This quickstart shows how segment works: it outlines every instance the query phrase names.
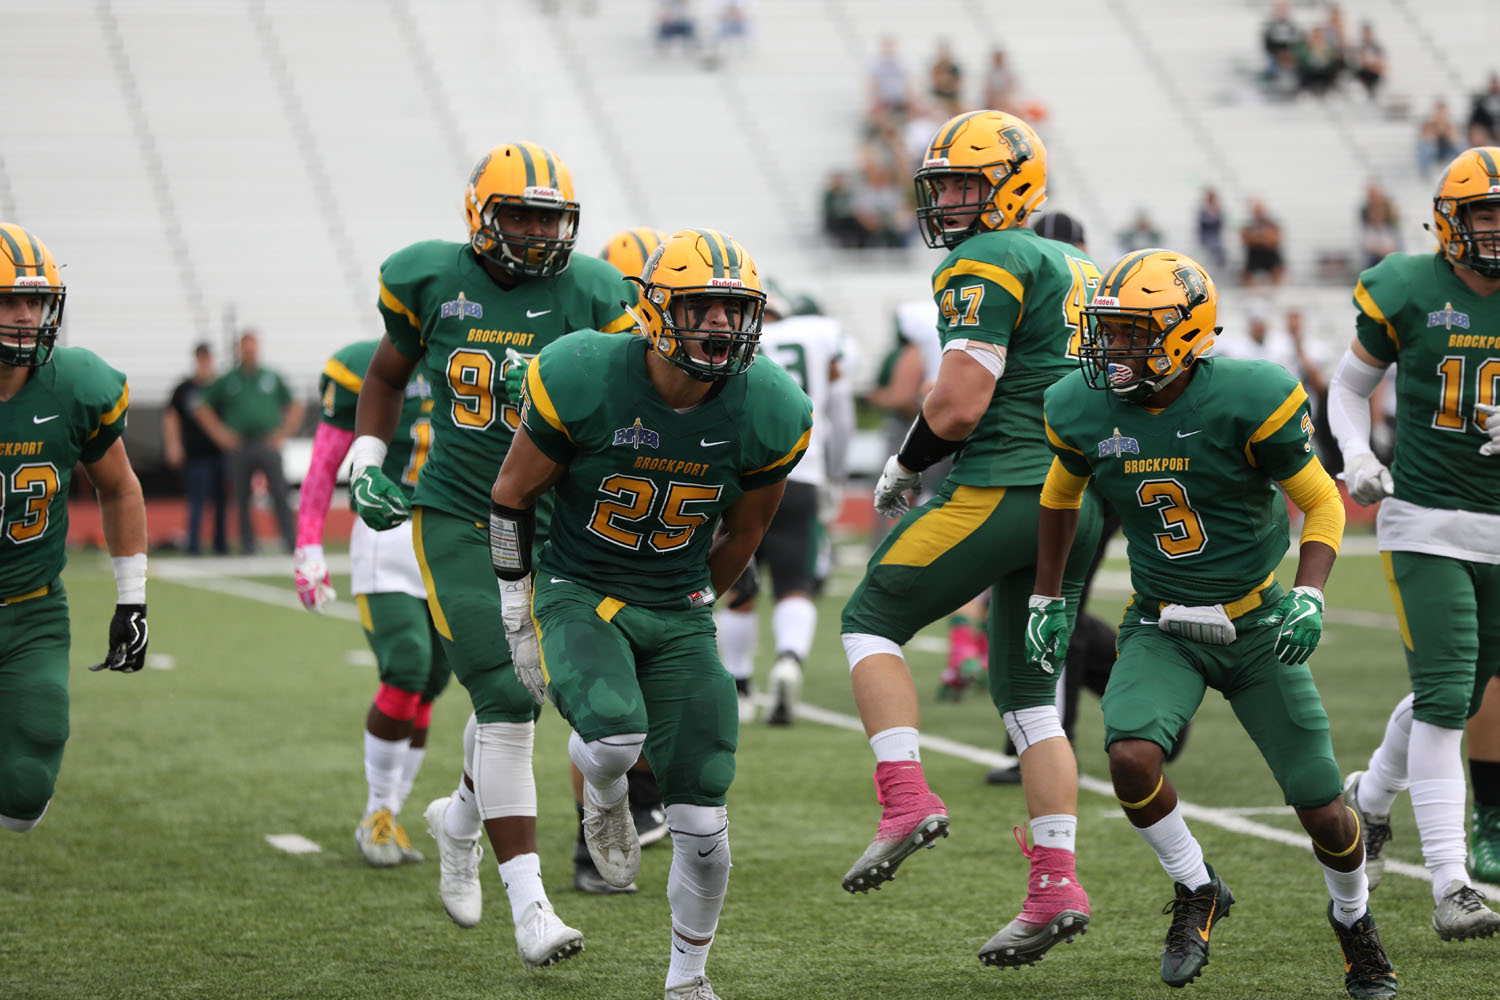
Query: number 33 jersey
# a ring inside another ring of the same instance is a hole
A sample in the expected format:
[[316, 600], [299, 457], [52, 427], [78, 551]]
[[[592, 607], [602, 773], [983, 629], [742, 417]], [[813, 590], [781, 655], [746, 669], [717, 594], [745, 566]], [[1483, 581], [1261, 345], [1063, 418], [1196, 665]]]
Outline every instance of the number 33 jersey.
[[431, 386], [432, 445], [415, 490], [414, 503], [482, 523], [487, 518], [490, 489], [520, 420], [519, 412], [506, 401], [507, 348], [529, 358], [566, 333], [582, 328], [614, 332], [633, 325], [621, 302], [635, 303], [635, 288], [609, 263], [575, 252], [566, 270], [556, 276], [527, 280], [507, 290], [491, 279], [468, 244], [429, 240], [400, 250], [382, 264], [379, 307], [388, 337], [402, 354], [417, 361], [417, 370]]
[[34, 370], [21, 390], [8, 401], [0, 402], [0, 598], [24, 594], [50, 583], [63, 570], [68, 526], [67, 498], [75, 464], [98, 462], [124, 431], [129, 393], [125, 377], [87, 349], [57, 348], [48, 363]]
[[545, 455], [569, 469], [557, 485], [549, 537], [538, 564], [537, 577], [581, 582], [628, 604], [656, 608], [687, 607], [693, 594], [710, 594], [707, 557], [721, 513], [744, 493], [784, 480], [807, 449], [812, 427], [811, 402], [782, 367], [762, 357], [745, 374], [724, 379], [721, 389], [688, 412], [678, 413], [660, 398], [647, 375], [646, 356], [650, 346], [644, 338], [580, 331], [545, 348], [528, 371], [524, 423], [529, 437]]
[[1274, 482], [1289, 480], [1314, 460], [1307, 395], [1296, 378], [1272, 362], [1209, 357], [1197, 361], [1191, 383], [1177, 400], [1158, 412], [1118, 400], [1112, 393], [1088, 387], [1080, 370], [1055, 383], [1045, 394], [1046, 433], [1059, 462], [1075, 476], [1093, 476], [1094, 489], [1121, 516], [1135, 592], [1155, 599], [1198, 605], [1231, 602], [1259, 586], [1274, 570], [1287, 551], [1290, 534], [1286, 503]]

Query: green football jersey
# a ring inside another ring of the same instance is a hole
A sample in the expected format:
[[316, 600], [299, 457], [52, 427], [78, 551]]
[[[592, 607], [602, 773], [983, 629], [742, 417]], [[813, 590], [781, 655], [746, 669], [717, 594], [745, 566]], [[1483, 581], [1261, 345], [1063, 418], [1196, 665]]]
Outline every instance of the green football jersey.
[[974, 236], [952, 251], [933, 275], [933, 293], [940, 310], [939, 333], [944, 347], [957, 338], [1002, 345], [1007, 351], [1005, 367], [984, 415], [957, 454], [949, 479], [973, 486], [1032, 485], [1042, 483], [1052, 460], [1041, 419], [1042, 396], [1046, 388], [1077, 367], [1077, 352], [1084, 309], [1101, 276], [1090, 256], [1068, 244], [1040, 237], [1031, 229], [1005, 229]]
[[622, 302], [635, 303], [636, 291], [610, 263], [575, 252], [560, 275], [526, 281], [507, 291], [490, 278], [468, 244], [429, 240], [398, 251], [382, 264], [379, 306], [388, 338], [406, 356], [413, 359], [431, 387], [432, 446], [415, 491], [415, 503], [479, 522], [487, 520], [490, 490], [520, 420], [518, 411], [506, 403], [505, 376], [507, 347], [528, 358], [569, 331], [591, 328], [613, 333], [633, 326]]
[[[431, 385], [421, 371], [414, 373], [407, 386], [399, 421], [389, 446], [382, 470], [411, 499], [421, 470], [430, 452], [432, 440], [430, 413], [433, 407]], [[320, 375], [319, 390], [322, 403], [322, 420], [330, 425], [350, 432], [354, 431], [358, 396], [366, 372], [379, 340], [365, 340], [347, 345], [329, 359]]]
[[0, 402], [0, 599], [26, 594], [51, 582], [65, 566], [68, 525], [68, 496], [75, 464], [97, 462], [125, 430], [129, 393], [125, 377], [87, 349], [57, 347], [48, 363], [34, 370], [21, 390], [8, 401]]
[[1052, 386], [1045, 394], [1045, 414], [1051, 447], [1068, 471], [1093, 477], [1094, 489], [1121, 516], [1134, 591], [1153, 599], [1197, 606], [1235, 601], [1255, 589], [1272, 573], [1287, 551], [1290, 535], [1286, 504], [1275, 482], [1292, 478], [1312, 460], [1312, 425], [1306, 392], [1294, 377], [1271, 362], [1209, 357], [1198, 361], [1190, 383], [1179, 398], [1159, 412], [1118, 400], [1111, 392], [1092, 389], [1078, 370]]
[[646, 369], [647, 339], [579, 331], [544, 349], [528, 373], [524, 425], [542, 453], [569, 468], [557, 487], [549, 537], [540, 556], [537, 574], [582, 582], [628, 604], [657, 608], [687, 606], [693, 594], [711, 595], [707, 557], [721, 511], [747, 492], [785, 479], [807, 449], [812, 425], [811, 402], [782, 367], [766, 357], [759, 358], [745, 374], [725, 379], [721, 391], [686, 413], [679, 413], [657, 396]]
[[1474, 405], [1500, 403], [1500, 295], [1485, 298], [1468, 289], [1439, 254], [1393, 254], [1362, 273], [1354, 293], [1357, 339], [1376, 359], [1398, 363], [1395, 378], [1397, 424], [1395, 457], [1391, 468], [1396, 498], [1427, 507], [1500, 514], [1500, 460], [1477, 453], [1488, 439]]

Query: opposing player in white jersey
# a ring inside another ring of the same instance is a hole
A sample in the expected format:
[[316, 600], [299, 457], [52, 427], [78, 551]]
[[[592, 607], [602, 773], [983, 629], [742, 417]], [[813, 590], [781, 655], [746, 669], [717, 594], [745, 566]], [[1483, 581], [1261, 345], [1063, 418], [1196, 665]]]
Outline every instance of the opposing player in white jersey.
[[[775, 599], [772, 624], [776, 657], [769, 678], [770, 706], [765, 720], [771, 725], [791, 724], [802, 683], [802, 664], [810, 650], [818, 616], [813, 601], [818, 550], [820, 500], [836, 494], [844, 478], [847, 446], [854, 427], [853, 399], [841, 370], [842, 334], [839, 321], [824, 315], [793, 315], [789, 300], [773, 286], [769, 286], [759, 352], [783, 366], [808, 396], [817, 415], [805, 457], [789, 476], [781, 504], [757, 551], [754, 562], [769, 567]], [[743, 576], [716, 618], [721, 655], [740, 692], [741, 719], [748, 722], [754, 714], [751, 685], [759, 625], [754, 594], [741, 592], [747, 582]]]

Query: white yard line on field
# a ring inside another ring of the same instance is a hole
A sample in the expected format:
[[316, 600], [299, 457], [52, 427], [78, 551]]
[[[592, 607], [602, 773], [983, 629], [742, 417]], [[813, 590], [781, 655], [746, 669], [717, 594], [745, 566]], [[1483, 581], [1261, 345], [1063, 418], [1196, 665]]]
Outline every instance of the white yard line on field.
[[298, 834], [281, 834], [271, 835], [267, 834], [265, 840], [279, 850], [293, 854], [305, 854], [318, 853], [322, 850], [318, 844]]

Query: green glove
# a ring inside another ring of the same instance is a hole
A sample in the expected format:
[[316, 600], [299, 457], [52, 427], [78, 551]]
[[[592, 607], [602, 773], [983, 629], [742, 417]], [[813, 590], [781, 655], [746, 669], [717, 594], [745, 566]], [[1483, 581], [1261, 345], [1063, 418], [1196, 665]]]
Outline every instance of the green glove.
[[1293, 589], [1260, 624], [1279, 625], [1279, 632], [1274, 649], [1276, 655], [1281, 662], [1288, 664], [1303, 664], [1314, 651], [1321, 637], [1324, 600], [1321, 590], [1310, 586], [1300, 586]]
[[1029, 612], [1025, 635], [1025, 653], [1028, 663], [1047, 674], [1054, 674], [1065, 660], [1070, 634], [1066, 616], [1064, 598], [1031, 595], [1028, 602]]
[[401, 489], [384, 474], [378, 466], [369, 465], [352, 478], [350, 484], [351, 506], [365, 524], [376, 531], [383, 531], [397, 526], [410, 518], [410, 507]]
[[507, 347], [504, 374], [508, 404], [516, 408], [520, 407], [527, 372], [531, 358]]

